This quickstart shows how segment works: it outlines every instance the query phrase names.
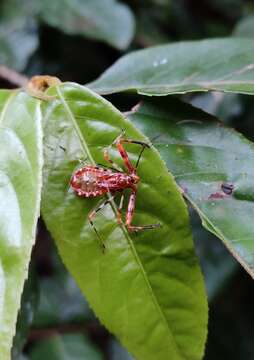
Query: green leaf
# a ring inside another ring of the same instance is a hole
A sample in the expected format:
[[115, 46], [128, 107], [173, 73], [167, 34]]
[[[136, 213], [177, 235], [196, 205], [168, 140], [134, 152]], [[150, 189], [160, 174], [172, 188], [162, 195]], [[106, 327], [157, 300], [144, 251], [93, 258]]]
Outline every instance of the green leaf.
[[[184, 192], [184, 196], [188, 199], [198, 212], [202, 220], [203, 226], [220, 238], [245, 269], [254, 277], [254, 244], [252, 240], [254, 235], [254, 224], [252, 218], [254, 206], [253, 178], [254, 174], [252, 164], [254, 153], [254, 145], [249, 141], [232, 129], [225, 127], [213, 117], [195, 108], [174, 99], [155, 99], [144, 104], [130, 116], [131, 120], [148, 136], [152, 139], [154, 144]], [[233, 184], [233, 193], [226, 195], [222, 188], [222, 184]]]
[[6, 360], [10, 359], [10, 350], [15, 329], [16, 321], [24, 282], [27, 276], [28, 268], [32, 247], [34, 243], [37, 220], [39, 213], [41, 182], [42, 152], [41, 115], [38, 101], [19, 91], [2, 91], [0, 93], [0, 212], [0, 287], [1, 291], [0, 304], [0, 320], [1, 328], [0, 337], [1, 359]]
[[86, 0], [85, 2], [82, 0], [65, 0], [64, 2], [60, 0], [45, 0], [39, 4], [41, 4], [41, 8], [40, 15], [43, 20], [50, 25], [58, 28], [68, 34], [79, 34], [94, 39], [102, 40], [115, 47], [121, 49], [127, 48], [134, 34], [134, 26], [135, 28], [134, 18], [130, 10], [126, 5], [120, 4], [114, 0]]
[[47, 358], [51, 360], [102, 360], [102, 356], [92, 344], [82, 335], [69, 335], [59, 336], [55, 335], [48, 339], [38, 342], [33, 348], [30, 354], [30, 360], [43, 360]]
[[[163, 360], [198, 359], [202, 357], [206, 334], [207, 316], [207, 308], [202, 279], [193, 246], [186, 207], [176, 186], [166, 167], [154, 149], [146, 150], [139, 166], [139, 174], [142, 180], [139, 186], [134, 224], [162, 223], [162, 228], [130, 235], [124, 226], [118, 225], [115, 217], [116, 206], [114, 202], [97, 215], [94, 222], [98, 232], [104, 240], [106, 249], [104, 254], [87, 218], [88, 214], [101, 199], [79, 199], [69, 187], [70, 178], [80, 159], [86, 159], [89, 164], [103, 163], [103, 148], [109, 145], [125, 129], [127, 137], [147, 141], [120, 112], [105, 100], [84, 87], [71, 83], [66, 83], [50, 91], [49, 95], [57, 95], [58, 99], [49, 104], [45, 104], [45, 184], [43, 194], [43, 215], [47, 226], [55, 239], [63, 261], [72, 274], [102, 323], [113, 332], [136, 358], [148, 360], [153, 359]], [[128, 145], [128, 153], [132, 161], [136, 161], [140, 151], [138, 145]], [[117, 163], [123, 165], [117, 149], [112, 149], [111, 156]]]
[[254, 94], [254, 65], [253, 61], [254, 41], [248, 39], [227, 38], [223, 39], [216, 39], [197, 41], [183, 42], [153, 47], [131, 53], [122, 57], [97, 80], [87, 85], [93, 90], [101, 94], [106, 94], [129, 90], [136, 91], [141, 94], [148, 95], [165, 95], [177, 93], [184, 93], [198, 91], [205, 91], [214, 90], [247, 94]]

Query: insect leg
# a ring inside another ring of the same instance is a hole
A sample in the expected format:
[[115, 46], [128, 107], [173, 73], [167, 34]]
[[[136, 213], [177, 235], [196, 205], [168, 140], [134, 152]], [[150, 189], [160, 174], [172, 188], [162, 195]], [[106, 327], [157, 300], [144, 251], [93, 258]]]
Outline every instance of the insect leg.
[[111, 164], [111, 169], [112, 167], [115, 171], [120, 172], [118, 171], [123, 172], [122, 168], [120, 168], [116, 163], [112, 162], [114, 161], [110, 158], [109, 151], [112, 147], [113, 144], [110, 145], [110, 146], [104, 149], [104, 157], [105, 161], [106, 161]]
[[157, 228], [162, 226], [159, 223], [155, 224], [146, 225], [140, 226], [134, 226], [131, 224], [133, 219], [135, 209], [136, 195], [136, 189], [133, 189], [131, 194], [129, 200], [126, 218], [126, 226], [129, 232], [136, 232], [144, 230], [152, 229]]
[[91, 226], [95, 232], [99, 241], [101, 248], [102, 246], [102, 250], [104, 253], [106, 248], [102, 238], [101, 237], [98, 232], [93, 222], [93, 219], [97, 213], [101, 210], [112, 200], [113, 200], [114, 196], [113, 196], [108, 199], [104, 199], [92, 210], [91, 211], [88, 216], [89, 221]]
[[[146, 143], [143, 142], [130, 139], [125, 139], [122, 134], [115, 140], [115, 143], [122, 158], [126, 167], [130, 173], [136, 172], [136, 169], [139, 163], [140, 158], [145, 148], [149, 148], [150, 146]], [[142, 147], [142, 149], [137, 161], [136, 166], [135, 168], [131, 163], [127, 153], [123, 146], [124, 143], [131, 143], [139, 145], [143, 146]]]
[[124, 193], [122, 192], [120, 200], [119, 206], [117, 210], [117, 220], [119, 224], [122, 224], [122, 211], [124, 199]]

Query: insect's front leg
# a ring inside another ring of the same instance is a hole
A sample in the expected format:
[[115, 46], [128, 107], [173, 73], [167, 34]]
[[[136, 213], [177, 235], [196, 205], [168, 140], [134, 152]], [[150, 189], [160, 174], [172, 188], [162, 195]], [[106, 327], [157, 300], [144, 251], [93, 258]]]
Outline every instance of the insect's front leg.
[[105, 148], [103, 153], [104, 155], [104, 160], [111, 164], [111, 166], [115, 171], [120, 172], [118, 171], [123, 172], [122, 168], [119, 166], [110, 158], [109, 151], [112, 147], [113, 144], [112, 143], [109, 147]]
[[132, 225], [132, 222], [134, 214], [135, 209], [136, 197], [137, 190], [134, 187], [133, 189], [130, 196], [128, 206], [126, 218], [126, 226], [129, 232], [136, 232], [161, 227], [161, 225], [159, 223], [146, 225], [136, 226]]
[[[114, 142], [124, 162], [125, 166], [129, 172], [130, 173], [135, 173], [140, 159], [143, 152], [145, 148], [149, 148], [150, 146], [146, 143], [141, 141], [129, 139], [127, 139], [121, 134]], [[136, 166], [133, 166], [126, 151], [123, 146], [124, 143], [131, 144], [136, 144], [142, 146], [142, 149], [140, 153], [137, 161]]]

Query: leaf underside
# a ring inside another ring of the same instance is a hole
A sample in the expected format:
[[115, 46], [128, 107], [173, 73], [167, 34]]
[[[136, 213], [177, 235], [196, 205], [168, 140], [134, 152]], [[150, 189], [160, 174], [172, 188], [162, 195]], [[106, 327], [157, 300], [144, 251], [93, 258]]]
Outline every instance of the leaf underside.
[[[155, 98], [144, 102], [137, 111], [130, 115], [130, 118], [137, 127], [141, 129], [144, 134], [150, 138], [184, 192], [184, 196], [189, 200], [198, 212], [205, 227], [221, 239], [236, 258], [249, 273], [254, 278], [254, 224], [252, 219], [254, 211], [254, 195], [253, 184], [254, 172], [253, 167], [254, 145], [240, 134], [234, 130], [226, 127], [215, 118], [197, 109], [174, 98], [166, 99]], [[232, 185], [233, 189], [232, 195], [227, 187]]]
[[127, 6], [114, 0], [88, 0], [84, 1], [80, 0], [73, 1], [65, 0], [63, 5], [62, 1], [58, 1], [44, 0], [41, 4], [41, 16], [44, 21], [52, 26], [54, 26], [69, 34], [78, 34], [86, 36], [90, 38], [104, 41], [113, 46], [120, 49], [126, 49], [134, 36], [135, 21], [131, 11]]
[[198, 91], [205, 91], [214, 90], [247, 94], [254, 94], [254, 64], [253, 60], [254, 40], [239, 38], [226, 38], [224, 39], [214, 39], [198, 41], [181, 42], [153, 47], [144, 50], [140, 50], [126, 55], [120, 59], [96, 80], [88, 85], [88, 87], [100, 94], [106, 94], [130, 90], [146, 95], [165, 95], [177, 93], [184, 93]]
[[[106, 244], [106, 252], [102, 252], [96, 236], [87, 219], [87, 215], [100, 199], [83, 199], [76, 196], [69, 186], [70, 176], [76, 168], [79, 160], [84, 160], [88, 163], [105, 163], [102, 154], [104, 147], [109, 145], [124, 129], [127, 137], [147, 141], [147, 139], [108, 102], [84, 87], [71, 83], [66, 83], [50, 90], [48, 94], [57, 96], [56, 100], [44, 106], [45, 152], [45, 181], [43, 193], [43, 214], [45, 221], [55, 240], [64, 263], [72, 274], [102, 323], [113, 332], [137, 359], [179, 360], [184, 359], [198, 360], [202, 357], [206, 335], [207, 317], [207, 307], [202, 278], [194, 252], [186, 207], [173, 180], [155, 149], [146, 150], [141, 160], [138, 173], [143, 181], [139, 184], [134, 223], [139, 225], [161, 222], [162, 228], [130, 235], [124, 226], [117, 225], [114, 202], [97, 215], [94, 222], [97, 229]], [[141, 149], [136, 145], [128, 145], [128, 153], [134, 164]], [[117, 164], [122, 165], [122, 160], [115, 148], [109, 152]], [[126, 198], [124, 208], [128, 205]]]
[[0, 90], [0, 97], [0, 213], [0, 325], [1, 329], [0, 334], [1, 359], [6, 360], [10, 359], [10, 350], [14, 333], [23, 285], [27, 275], [31, 252], [35, 237], [36, 225], [39, 213], [41, 183], [42, 149], [41, 120], [39, 102], [22, 92]]

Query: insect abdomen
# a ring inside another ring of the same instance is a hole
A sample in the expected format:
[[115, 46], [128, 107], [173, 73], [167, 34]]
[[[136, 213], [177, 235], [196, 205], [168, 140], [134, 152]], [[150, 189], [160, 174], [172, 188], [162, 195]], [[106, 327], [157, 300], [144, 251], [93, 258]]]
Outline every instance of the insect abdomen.
[[105, 186], [104, 178], [108, 176], [108, 171], [106, 170], [90, 166], [87, 166], [77, 171], [72, 177], [71, 182], [71, 186], [76, 193], [80, 196], [85, 197], [94, 197], [99, 196], [105, 194], [108, 190], [107, 186]]

